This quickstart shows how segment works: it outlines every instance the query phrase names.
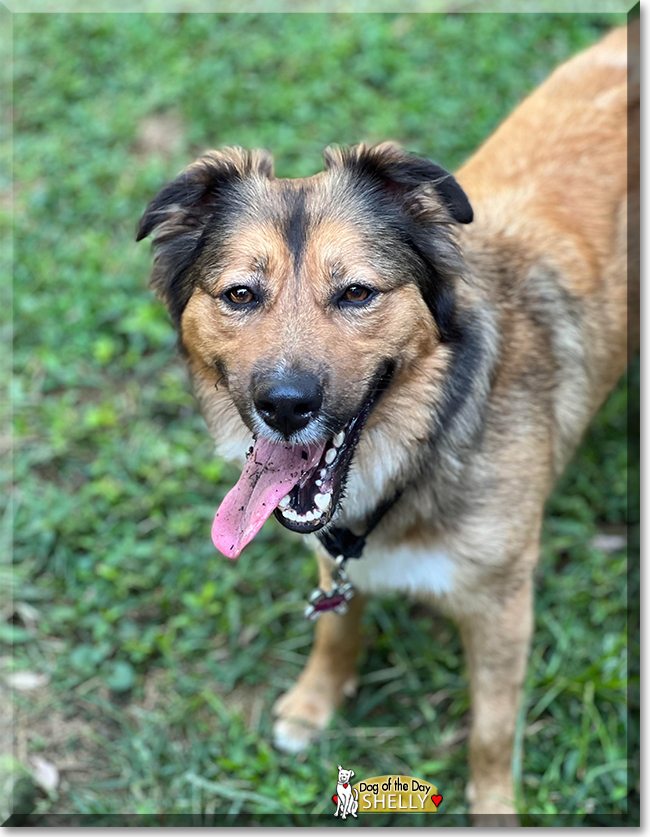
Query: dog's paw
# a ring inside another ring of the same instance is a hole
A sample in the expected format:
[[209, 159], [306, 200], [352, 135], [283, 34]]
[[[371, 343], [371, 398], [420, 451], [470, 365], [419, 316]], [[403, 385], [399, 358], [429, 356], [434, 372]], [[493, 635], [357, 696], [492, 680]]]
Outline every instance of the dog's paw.
[[306, 691], [297, 685], [275, 702], [274, 713], [276, 719], [273, 730], [275, 746], [282, 751], [295, 753], [306, 749], [313, 741], [317, 740], [330, 721], [336, 708], [335, 701], [329, 699], [324, 695]]
[[319, 737], [320, 730], [312, 727], [301, 721], [294, 719], [279, 718], [275, 723], [273, 729], [273, 742], [276, 748], [284, 752], [291, 753], [298, 753], [303, 751], [314, 741]]
[[317, 739], [330, 722], [336, 710], [347, 697], [352, 697], [356, 692], [357, 679], [356, 674], [340, 680], [335, 677], [302, 678], [286, 693], [277, 700], [273, 712], [277, 719], [274, 725], [274, 742], [276, 747], [281, 750], [294, 753], [302, 751]]

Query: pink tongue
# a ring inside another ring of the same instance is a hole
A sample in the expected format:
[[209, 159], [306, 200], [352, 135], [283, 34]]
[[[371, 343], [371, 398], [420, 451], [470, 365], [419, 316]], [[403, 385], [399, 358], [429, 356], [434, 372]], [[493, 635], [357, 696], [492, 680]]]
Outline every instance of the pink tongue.
[[212, 539], [216, 548], [226, 556], [235, 559], [253, 538], [278, 505], [280, 500], [294, 487], [305, 473], [317, 465], [325, 448], [325, 442], [311, 447], [272, 443], [264, 440], [257, 440], [237, 484], [225, 497], [216, 514], [212, 529]]

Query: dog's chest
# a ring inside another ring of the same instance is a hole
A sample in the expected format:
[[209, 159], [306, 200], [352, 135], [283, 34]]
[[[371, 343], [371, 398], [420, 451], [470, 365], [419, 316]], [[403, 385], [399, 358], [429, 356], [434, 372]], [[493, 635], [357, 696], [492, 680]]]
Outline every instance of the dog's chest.
[[391, 549], [377, 545], [368, 544], [362, 558], [351, 560], [347, 563], [346, 570], [351, 581], [362, 593], [375, 594], [402, 593], [412, 596], [440, 596], [452, 594], [456, 587], [456, 579], [457, 565], [449, 553], [434, 546], [426, 546], [406, 544]]

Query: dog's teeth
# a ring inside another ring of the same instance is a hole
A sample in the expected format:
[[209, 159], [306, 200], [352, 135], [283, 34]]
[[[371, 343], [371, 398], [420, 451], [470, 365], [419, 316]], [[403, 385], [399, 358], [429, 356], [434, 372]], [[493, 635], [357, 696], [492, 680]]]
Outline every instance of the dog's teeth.
[[325, 478], [327, 474], [327, 470], [326, 468], [322, 468], [320, 472], [320, 476], [321, 478]]
[[333, 445], [337, 448], [339, 448], [342, 444], [344, 440], [345, 436], [345, 433], [342, 429], [333, 439]]
[[294, 510], [290, 509], [285, 509], [282, 513], [285, 518], [296, 521], [295, 520], [299, 519], [297, 514]]
[[314, 501], [317, 507], [322, 511], [326, 511], [331, 504], [332, 498], [332, 494], [325, 494], [319, 493], [314, 496]]
[[322, 485], [322, 481], [323, 480], [319, 479], [315, 481], [315, 485], [319, 487], [323, 486]]
[[306, 520], [311, 522], [312, 521], [318, 517], [319, 515], [312, 511], [308, 511], [305, 516]]
[[291, 499], [291, 498], [289, 494], [287, 494], [280, 500], [279, 504], [278, 504], [280, 508], [285, 508], [290, 505]]
[[330, 448], [327, 452], [325, 456], [325, 461], [328, 465], [333, 463], [336, 457], [337, 453], [337, 452], [334, 448]]

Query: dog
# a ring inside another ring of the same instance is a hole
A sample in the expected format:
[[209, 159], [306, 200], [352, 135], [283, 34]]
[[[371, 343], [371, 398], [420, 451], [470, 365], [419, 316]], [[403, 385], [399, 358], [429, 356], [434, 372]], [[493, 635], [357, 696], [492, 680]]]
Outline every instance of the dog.
[[335, 798], [336, 806], [335, 817], [340, 816], [344, 821], [349, 813], [355, 818], [357, 818], [358, 804], [358, 791], [350, 787], [350, 780], [355, 774], [353, 770], [344, 770], [341, 765], [338, 765], [338, 778]]
[[345, 614], [324, 613], [317, 623], [313, 651], [298, 682], [276, 705], [276, 745], [292, 752], [307, 748], [355, 686], [362, 606], [367, 595], [397, 593], [433, 604], [458, 622], [468, 662], [472, 710], [469, 746], [471, 812], [491, 819], [515, 812], [511, 754], [533, 624], [533, 583], [545, 501], [591, 419], [624, 370], [638, 340], [638, 133], [638, 85], [627, 77], [627, 32], [622, 28], [560, 67], [503, 123], [456, 175], [391, 143], [325, 149], [325, 171], [304, 179], [276, 179], [269, 153], [231, 148], [206, 153], [152, 199], [139, 224], [138, 240], [153, 234], [154, 263], [150, 283], [169, 309], [202, 411], [222, 456], [241, 465], [242, 475], [217, 512], [211, 537], [220, 552], [235, 559], [271, 514], [286, 528], [305, 535], [317, 553], [322, 591], [332, 589], [337, 553], [351, 558], [345, 568], [357, 592]]

